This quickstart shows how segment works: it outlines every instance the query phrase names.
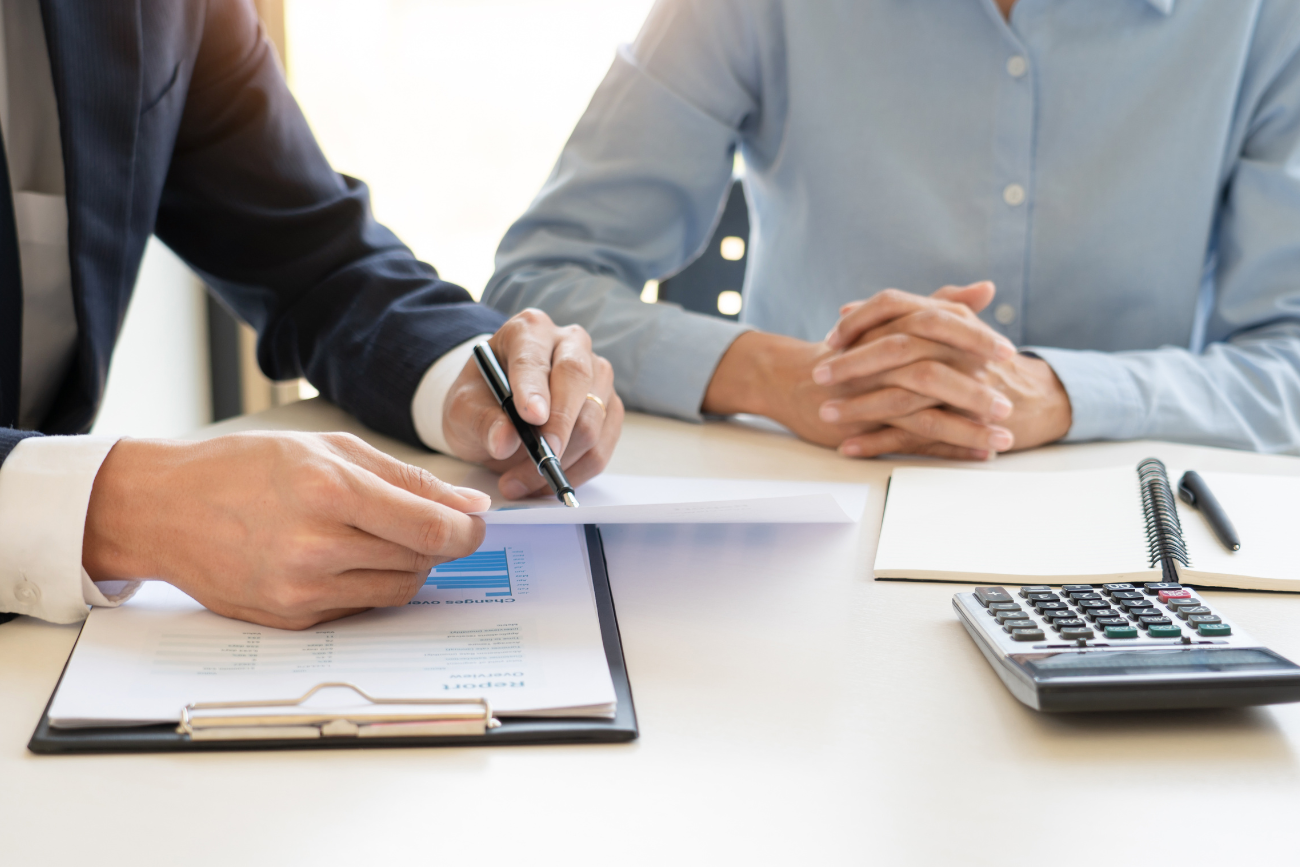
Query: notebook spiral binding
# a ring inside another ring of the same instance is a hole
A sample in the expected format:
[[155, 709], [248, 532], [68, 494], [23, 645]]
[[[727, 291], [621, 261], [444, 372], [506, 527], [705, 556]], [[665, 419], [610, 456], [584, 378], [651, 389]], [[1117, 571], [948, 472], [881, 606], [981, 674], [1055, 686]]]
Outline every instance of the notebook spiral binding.
[[[1174, 497], [1164, 464], [1156, 458], [1148, 458], [1139, 463], [1137, 469], [1145, 519], [1149, 553], [1149, 567], [1161, 564], [1166, 572], [1173, 572], [1173, 560], [1185, 567], [1190, 566]], [[1177, 581], [1176, 575], [1167, 575], [1166, 580]]]

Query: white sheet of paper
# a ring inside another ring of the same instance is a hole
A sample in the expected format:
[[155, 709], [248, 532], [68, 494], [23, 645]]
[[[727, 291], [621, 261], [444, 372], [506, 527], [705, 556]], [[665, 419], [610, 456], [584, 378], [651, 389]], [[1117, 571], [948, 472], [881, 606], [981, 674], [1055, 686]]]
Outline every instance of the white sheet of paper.
[[[51, 724], [62, 728], [106, 723], [122, 725], [178, 721], [181, 708], [189, 702], [292, 699], [327, 680], [349, 682], [378, 698], [487, 697], [498, 715], [580, 715], [613, 717], [616, 699], [604, 651], [580, 527], [490, 527], [478, 554], [437, 567], [416, 597], [403, 608], [378, 609], [301, 631], [278, 630], [220, 617], [166, 583], [150, 581], [122, 608], [92, 610], [50, 709]], [[339, 701], [355, 702], [355, 696], [340, 690]]]
[[605, 474], [576, 489], [580, 508], [565, 508], [553, 499], [524, 501], [480, 514], [488, 524], [732, 523], [852, 523], [859, 520], [865, 508], [870, 485], [770, 480], [657, 477]]

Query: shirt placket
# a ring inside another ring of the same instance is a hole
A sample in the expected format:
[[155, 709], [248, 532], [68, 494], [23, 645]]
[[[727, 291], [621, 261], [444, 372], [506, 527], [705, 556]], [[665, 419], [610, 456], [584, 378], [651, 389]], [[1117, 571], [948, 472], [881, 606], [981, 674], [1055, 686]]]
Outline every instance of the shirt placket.
[[990, 314], [994, 327], [1015, 343], [1022, 343], [1030, 220], [1034, 191], [1032, 158], [1035, 121], [1033, 62], [1026, 46], [1008, 29], [999, 60], [1002, 66], [996, 99], [993, 145], [994, 187], [987, 192], [994, 200], [990, 230], [990, 262], [997, 293]]

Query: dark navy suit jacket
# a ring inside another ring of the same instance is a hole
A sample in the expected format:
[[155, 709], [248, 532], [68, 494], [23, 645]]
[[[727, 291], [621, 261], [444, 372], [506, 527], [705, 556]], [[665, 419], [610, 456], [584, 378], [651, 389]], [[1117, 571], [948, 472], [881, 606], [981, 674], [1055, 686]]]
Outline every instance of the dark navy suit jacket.
[[[79, 334], [76, 359], [41, 430], [46, 433], [70, 434], [88, 431], [101, 400], [108, 366], [148, 238], [153, 232], [196, 270], [229, 306], [259, 331], [259, 365], [273, 380], [306, 376], [324, 395], [378, 431], [418, 444], [409, 407], [421, 375], [442, 353], [477, 334], [496, 331], [504, 317], [472, 301], [463, 289], [443, 281], [372, 217], [366, 186], [331, 170], [288, 89], [249, 0], [41, 0], [58, 108], [65, 168], [72, 284]], [[0, 427], [0, 461], [29, 433]]]

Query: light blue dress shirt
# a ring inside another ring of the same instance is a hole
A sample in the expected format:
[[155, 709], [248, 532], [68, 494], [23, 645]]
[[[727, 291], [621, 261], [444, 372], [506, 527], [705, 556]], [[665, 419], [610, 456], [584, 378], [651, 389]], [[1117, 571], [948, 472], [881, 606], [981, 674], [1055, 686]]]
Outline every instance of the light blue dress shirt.
[[[1050, 362], [1074, 407], [1069, 440], [1155, 438], [1278, 452], [1300, 452], [1300, 3], [1293, 0], [1019, 0], [1008, 23], [988, 0], [660, 0], [634, 44], [621, 49], [539, 196], [503, 240], [485, 300], [507, 312], [538, 305], [559, 321], [582, 323], [615, 367], [619, 392], [632, 407], [694, 419], [720, 356], [745, 326], [820, 341], [844, 304], [890, 286], [926, 294], [943, 285], [994, 279], [998, 296], [983, 317], [997, 330]], [[638, 301], [642, 284], [680, 270], [708, 241], [729, 185], [736, 148], [742, 153], [752, 223], [742, 325]]]

